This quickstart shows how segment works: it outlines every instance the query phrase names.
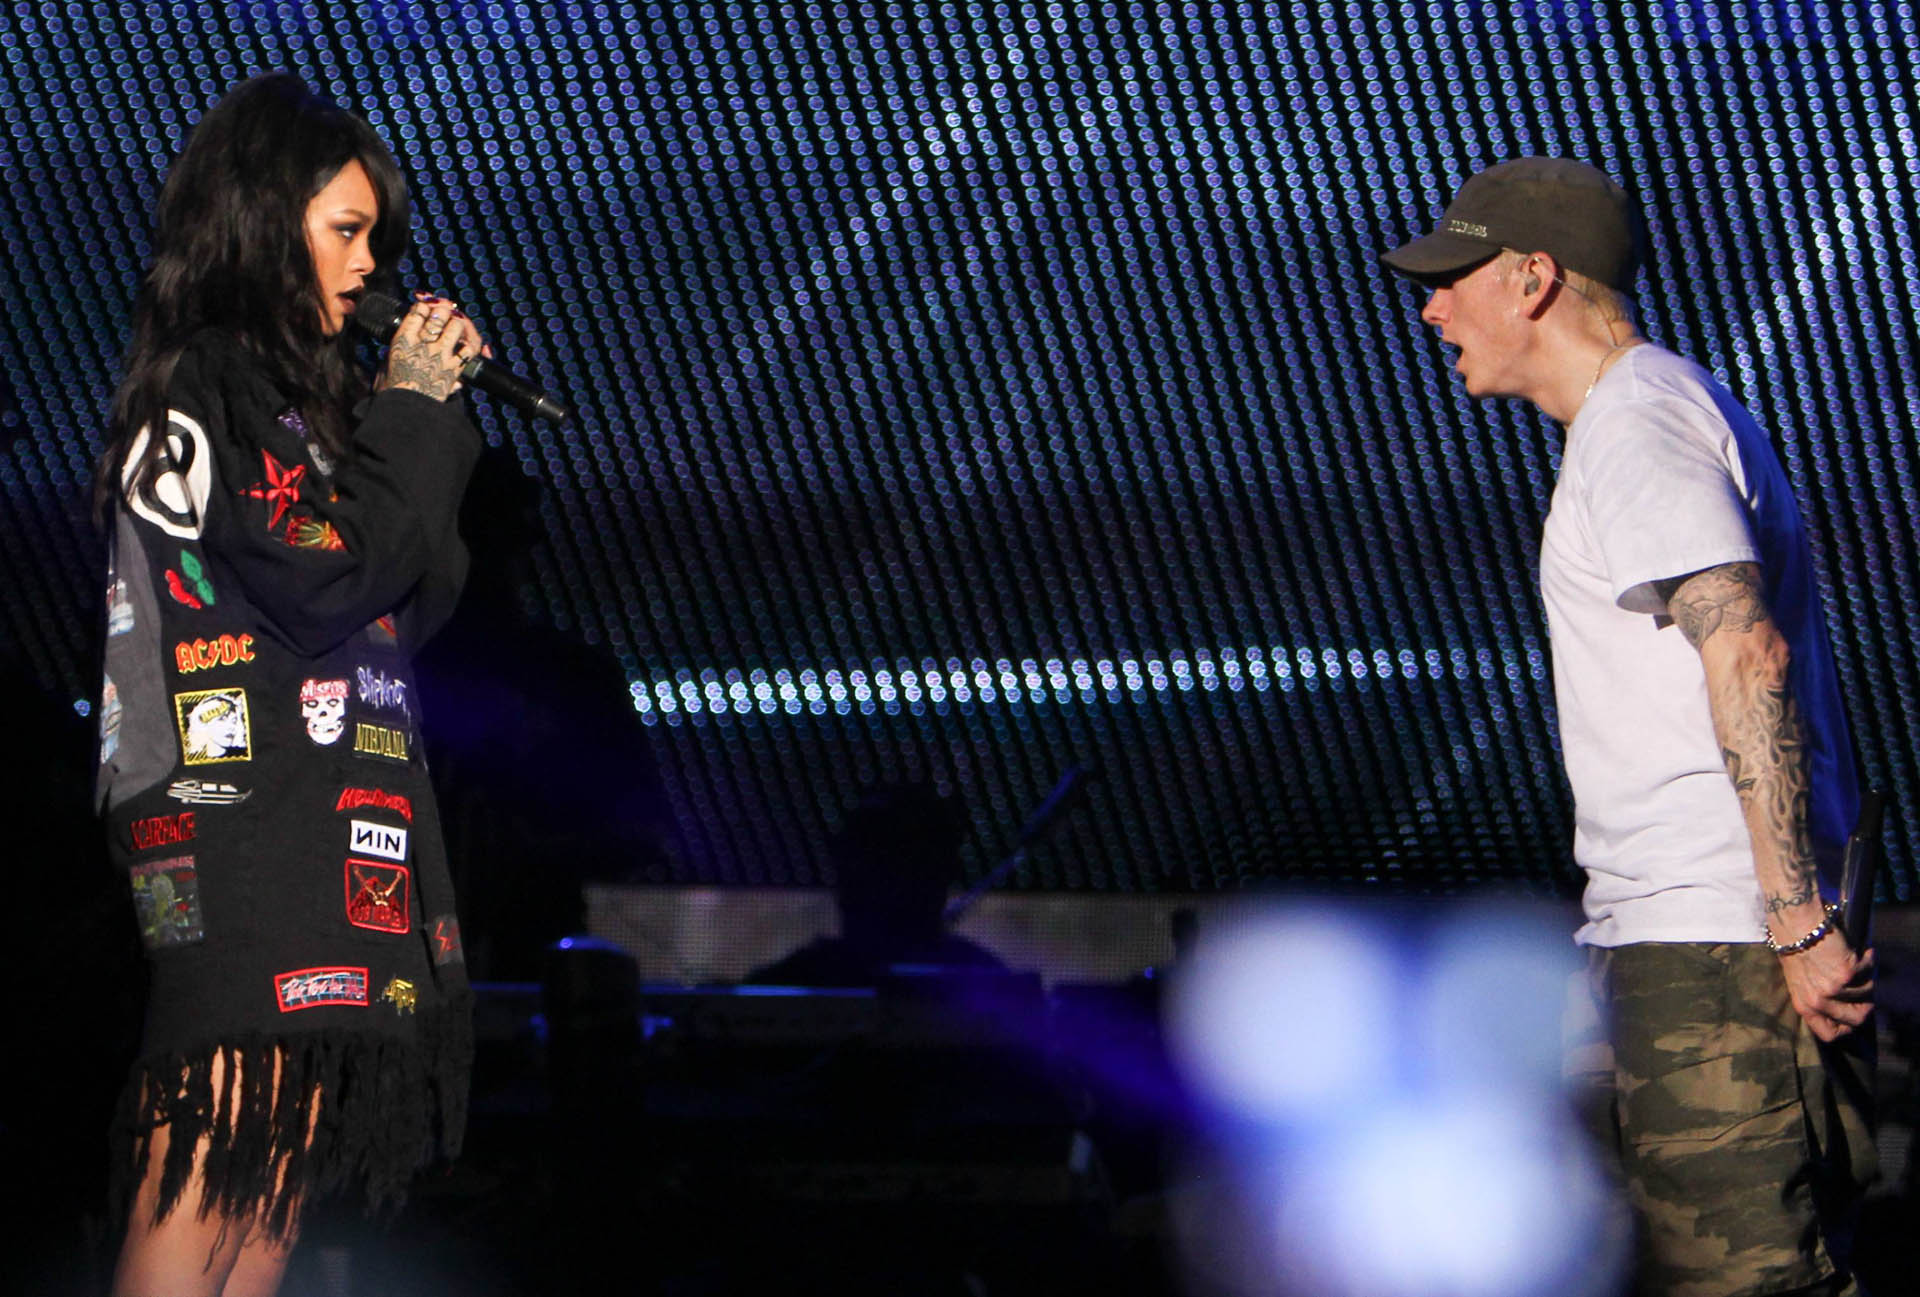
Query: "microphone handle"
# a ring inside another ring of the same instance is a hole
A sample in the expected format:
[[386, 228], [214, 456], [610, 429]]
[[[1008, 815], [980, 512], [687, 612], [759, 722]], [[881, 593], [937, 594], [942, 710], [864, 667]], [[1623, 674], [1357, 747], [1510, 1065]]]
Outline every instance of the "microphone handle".
[[566, 405], [484, 356], [475, 355], [468, 358], [461, 370], [461, 380], [471, 386], [508, 403], [530, 415], [544, 419], [557, 425], [566, 422], [571, 416], [571, 411]]

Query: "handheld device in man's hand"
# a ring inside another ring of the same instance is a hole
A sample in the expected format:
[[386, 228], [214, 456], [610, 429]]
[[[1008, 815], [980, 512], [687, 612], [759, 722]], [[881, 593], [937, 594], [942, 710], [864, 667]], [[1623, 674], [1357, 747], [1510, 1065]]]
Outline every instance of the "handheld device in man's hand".
[[1862, 795], [1856, 828], [1847, 841], [1842, 863], [1840, 926], [1850, 948], [1857, 952], [1865, 949], [1868, 940], [1876, 870], [1880, 853], [1880, 836], [1885, 798], [1877, 791], [1867, 789]]

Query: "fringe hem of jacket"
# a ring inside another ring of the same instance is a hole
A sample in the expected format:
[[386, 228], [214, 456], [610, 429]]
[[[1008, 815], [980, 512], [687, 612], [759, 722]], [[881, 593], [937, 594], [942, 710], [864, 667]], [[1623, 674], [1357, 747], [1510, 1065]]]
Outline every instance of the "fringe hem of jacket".
[[[369, 1214], [399, 1211], [414, 1173], [439, 1158], [456, 1158], [464, 1135], [473, 1046], [470, 1003], [463, 997], [421, 1009], [418, 1034], [409, 1039], [347, 1028], [284, 1034], [249, 1033], [216, 1041], [201, 1050], [150, 1055], [135, 1064], [121, 1095], [114, 1131], [112, 1198], [118, 1222], [129, 1223], [137, 1190], [148, 1174], [153, 1133], [163, 1126], [170, 1132], [160, 1176], [156, 1223], [181, 1204], [201, 1141], [208, 1140], [199, 1216], [250, 1222], [277, 1240], [284, 1239], [308, 1205], [343, 1192], [362, 1195]], [[217, 1089], [213, 1071], [216, 1055], [227, 1060]], [[281, 1060], [276, 1096], [275, 1059]]]

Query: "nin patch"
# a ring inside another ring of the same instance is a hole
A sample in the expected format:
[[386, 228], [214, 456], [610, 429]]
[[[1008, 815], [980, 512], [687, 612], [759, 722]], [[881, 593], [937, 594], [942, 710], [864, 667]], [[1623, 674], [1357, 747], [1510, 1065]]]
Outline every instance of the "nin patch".
[[342, 790], [336, 805], [336, 812], [372, 807], [396, 811], [410, 823], [412, 819], [411, 801], [407, 796], [391, 794], [379, 789], [348, 787]]
[[173, 696], [184, 764], [193, 765], [251, 760], [249, 712], [245, 690], [240, 687], [178, 693]]
[[465, 961], [457, 917], [451, 914], [435, 916], [429, 923], [431, 955], [435, 966], [442, 966]]
[[355, 819], [350, 822], [350, 835], [349, 850], [358, 854], [375, 856], [394, 861], [404, 861], [407, 856], [409, 831], [374, 822]]
[[134, 865], [130, 872], [131, 889], [144, 946], [151, 951], [201, 942], [205, 936], [194, 856], [183, 856]]
[[315, 967], [275, 974], [274, 983], [279, 1010], [283, 1013], [322, 1006], [368, 1006], [368, 969], [364, 967]]
[[404, 762], [408, 761], [408, 736], [405, 730], [356, 721], [355, 730], [354, 754]]
[[404, 866], [351, 858], [346, 861], [346, 911], [348, 920], [353, 926], [389, 933], [403, 933], [410, 930], [410, 871]]

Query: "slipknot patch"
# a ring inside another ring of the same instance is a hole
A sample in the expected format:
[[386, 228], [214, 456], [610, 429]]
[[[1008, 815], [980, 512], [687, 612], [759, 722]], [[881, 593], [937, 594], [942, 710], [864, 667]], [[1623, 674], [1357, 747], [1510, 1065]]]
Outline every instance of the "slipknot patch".
[[275, 991], [280, 1011], [284, 1013], [303, 1009], [334, 1005], [368, 1007], [368, 969], [364, 967], [314, 967], [277, 974], [274, 979]]
[[392, 933], [403, 933], [410, 930], [410, 873], [407, 867], [351, 858], [346, 861], [346, 911], [349, 922], [357, 927]]
[[172, 815], [155, 816], [134, 821], [129, 828], [134, 850], [147, 850], [159, 846], [176, 844], [193, 840], [195, 836], [195, 812], [188, 811]]
[[442, 966], [465, 961], [457, 917], [450, 914], [435, 917], [429, 922], [431, 955], [435, 966]]
[[357, 669], [358, 696], [361, 703], [372, 708], [399, 711], [404, 717], [409, 715], [406, 680], [396, 676], [390, 678], [385, 671], [375, 671], [363, 666]]
[[354, 752], [358, 755], [368, 755], [403, 762], [408, 760], [407, 732], [403, 730], [360, 722], [356, 722]]
[[227, 634], [211, 640], [199, 639], [177, 642], [175, 649], [177, 670], [183, 675], [220, 667], [228, 667], [253, 661], [255, 656], [253, 649], [254, 637], [250, 634], [233, 635]]
[[411, 823], [412, 817], [411, 803], [407, 796], [390, 794], [378, 789], [349, 787], [342, 790], [335, 811], [345, 811], [371, 807], [396, 811]]
[[130, 882], [143, 944], [150, 951], [196, 943], [204, 939], [204, 925], [197, 885], [197, 871], [194, 856], [182, 856], [135, 865], [130, 872]]

